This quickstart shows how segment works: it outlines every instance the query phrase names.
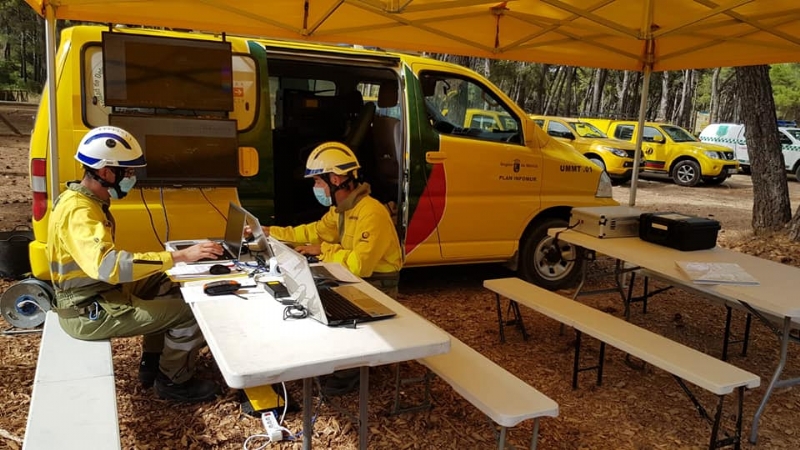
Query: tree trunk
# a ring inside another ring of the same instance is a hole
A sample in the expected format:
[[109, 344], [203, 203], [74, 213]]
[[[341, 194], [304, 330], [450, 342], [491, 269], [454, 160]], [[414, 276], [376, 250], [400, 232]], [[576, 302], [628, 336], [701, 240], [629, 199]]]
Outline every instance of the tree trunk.
[[623, 77], [621, 83], [617, 90], [618, 98], [617, 113], [621, 115], [625, 115], [625, 104], [630, 76], [630, 72], [626, 70], [623, 73]]
[[562, 113], [563, 116], [572, 117], [573, 93], [573, 81], [575, 77], [576, 69], [573, 65], [569, 67], [567, 67], [566, 71], [565, 92], [563, 97], [565, 100], [564, 105], [564, 109]]
[[747, 106], [741, 106], [743, 122], [746, 128], [746, 139], [752, 174], [753, 194], [753, 212], [752, 225], [755, 234], [761, 234], [782, 229], [791, 218], [790, 202], [782, 148], [777, 131], [777, 121], [768, 65], [735, 67], [740, 102]]
[[720, 97], [720, 90], [719, 81], [721, 70], [721, 68], [717, 68], [713, 70], [711, 81], [711, 96], [709, 110], [709, 123], [718, 123]]
[[588, 115], [593, 116], [598, 116], [601, 111], [602, 97], [603, 92], [606, 79], [607, 71], [606, 69], [596, 69], [594, 79], [593, 79], [591, 103], [589, 109]]
[[659, 104], [658, 112], [656, 118], [657, 121], [662, 121], [662, 122], [667, 120], [668, 106], [669, 95], [670, 85], [670, 72], [664, 71], [662, 74], [662, 86]]

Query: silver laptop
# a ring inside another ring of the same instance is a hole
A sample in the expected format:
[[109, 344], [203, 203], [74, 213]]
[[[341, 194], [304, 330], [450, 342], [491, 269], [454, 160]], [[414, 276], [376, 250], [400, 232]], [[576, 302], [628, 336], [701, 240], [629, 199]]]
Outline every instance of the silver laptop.
[[[237, 205], [231, 202], [229, 207], [224, 237], [223, 241], [218, 241], [223, 248], [223, 255], [216, 259], [211, 258], [199, 260], [193, 263], [215, 263], [228, 262], [240, 259], [242, 246], [244, 229], [248, 213], [243, 209]], [[181, 250], [208, 240], [209, 239], [200, 239], [198, 240], [193, 240], [171, 241], [166, 243], [167, 250]]]
[[284, 282], [290, 293], [297, 296], [297, 302], [307, 309], [309, 316], [326, 325], [335, 327], [354, 326], [358, 323], [373, 321], [392, 317], [396, 315], [393, 311], [366, 293], [354, 286], [317, 287], [306, 257], [296, 251], [285, 244], [270, 236], [268, 240], [284, 278]]

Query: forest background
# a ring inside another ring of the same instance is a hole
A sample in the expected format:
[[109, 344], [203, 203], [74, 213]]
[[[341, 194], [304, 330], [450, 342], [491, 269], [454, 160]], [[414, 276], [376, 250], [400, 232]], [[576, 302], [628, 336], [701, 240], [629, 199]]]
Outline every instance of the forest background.
[[[633, 119], [637, 117], [643, 74], [638, 72], [498, 60], [450, 55], [427, 55], [435, 58], [466, 66], [489, 78], [529, 113], [575, 117], [611, 117]], [[708, 69], [660, 72], [652, 74], [646, 119], [671, 122], [697, 133], [708, 123], [723, 122], [742, 123], [743, 104], [733, 68]], [[0, 0], [0, 100], [36, 102], [46, 78], [43, 20], [22, 0]], [[800, 63], [771, 65], [770, 74], [777, 118], [781, 120], [800, 121]], [[58, 22], [57, 36], [60, 29], [72, 25], [68, 22]]]

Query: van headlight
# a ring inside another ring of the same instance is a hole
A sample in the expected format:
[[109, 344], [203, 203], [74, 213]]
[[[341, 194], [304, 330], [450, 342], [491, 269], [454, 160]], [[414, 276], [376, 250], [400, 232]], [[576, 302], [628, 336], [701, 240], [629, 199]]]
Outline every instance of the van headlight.
[[612, 185], [611, 180], [607, 173], [603, 171], [599, 179], [597, 188], [595, 196], [599, 198], [612, 198]]
[[607, 151], [608, 151], [618, 157], [624, 158], [628, 158], [627, 152], [621, 149], [605, 146], [600, 147], [602, 148]]
[[706, 151], [704, 152], [706, 156], [712, 159], [723, 159], [720, 154], [719, 152], [713, 151]]

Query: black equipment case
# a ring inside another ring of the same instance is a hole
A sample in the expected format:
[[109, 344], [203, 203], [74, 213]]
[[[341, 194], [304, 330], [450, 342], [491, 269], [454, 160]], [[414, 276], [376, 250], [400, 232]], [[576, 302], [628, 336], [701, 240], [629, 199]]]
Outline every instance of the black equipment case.
[[671, 212], [658, 212], [656, 213], [645, 213], [640, 216], [639, 229], [639, 236], [642, 240], [684, 251], [708, 249], [716, 246], [717, 235], [721, 227], [718, 221], [711, 219], [692, 216]]

